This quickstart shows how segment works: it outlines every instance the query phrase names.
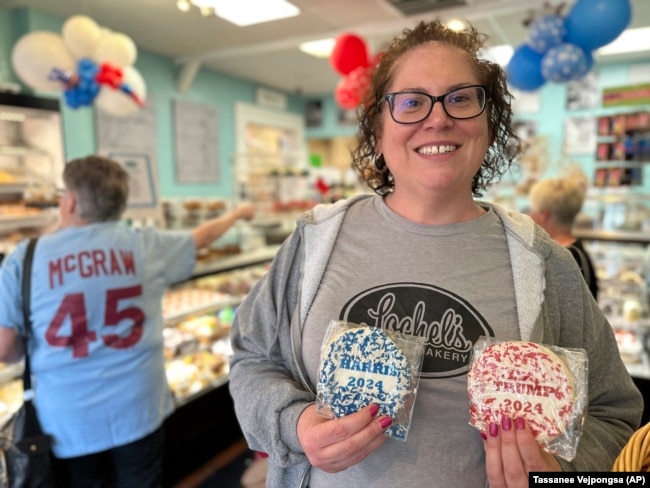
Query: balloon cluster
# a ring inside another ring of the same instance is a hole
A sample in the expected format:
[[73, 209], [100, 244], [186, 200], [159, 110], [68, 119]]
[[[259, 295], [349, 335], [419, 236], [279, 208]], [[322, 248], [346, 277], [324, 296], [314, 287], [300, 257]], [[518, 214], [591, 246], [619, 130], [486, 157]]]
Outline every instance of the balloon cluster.
[[356, 109], [365, 96], [371, 81], [372, 72], [380, 57], [381, 53], [373, 58], [369, 56], [365, 41], [357, 35], [346, 33], [337, 37], [330, 58], [330, 65], [343, 77], [336, 86], [334, 94], [336, 101], [341, 108], [348, 109]]
[[546, 14], [539, 16], [529, 24], [527, 42], [516, 48], [506, 70], [508, 81], [512, 87], [525, 91], [533, 91], [539, 88], [547, 81], [560, 83], [580, 79], [590, 71], [593, 65], [592, 51], [609, 43], [619, 36], [630, 22], [632, 14], [630, 0], [577, 0], [564, 18], [557, 14]]
[[128, 116], [143, 107], [146, 96], [146, 86], [141, 75], [133, 66], [137, 56], [137, 50], [133, 41], [126, 35], [113, 32], [99, 25], [89, 17], [79, 15], [68, 18], [63, 25], [62, 34], [46, 31], [35, 31], [21, 37], [12, 48], [12, 65], [19, 78], [27, 85], [36, 90], [51, 92], [62, 92], [67, 105], [75, 109], [93, 104], [104, 111], [117, 116]]

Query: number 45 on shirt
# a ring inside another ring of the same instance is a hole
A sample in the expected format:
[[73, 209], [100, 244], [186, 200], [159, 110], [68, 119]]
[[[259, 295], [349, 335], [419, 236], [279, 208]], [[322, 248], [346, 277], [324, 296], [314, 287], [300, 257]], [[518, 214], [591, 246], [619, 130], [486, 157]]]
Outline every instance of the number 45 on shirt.
[[[89, 330], [84, 293], [73, 293], [66, 295], [63, 299], [47, 329], [45, 336], [47, 343], [52, 346], [65, 347], [72, 347], [74, 359], [88, 356], [90, 343], [97, 340], [97, 332]], [[140, 308], [132, 306], [121, 308], [119, 301], [139, 296], [143, 293], [141, 285], [131, 287], [106, 290], [104, 326], [116, 326], [123, 320], [131, 320], [132, 324], [129, 334], [125, 336], [114, 334], [101, 335], [101, 339], [106, 346], [118, 349], [128, 348], [136, 344], [142, 336], [145, 315]], [[60, 335], [62, 325], [67, 317], [70, 317], [71, 329], [71, 335]]]

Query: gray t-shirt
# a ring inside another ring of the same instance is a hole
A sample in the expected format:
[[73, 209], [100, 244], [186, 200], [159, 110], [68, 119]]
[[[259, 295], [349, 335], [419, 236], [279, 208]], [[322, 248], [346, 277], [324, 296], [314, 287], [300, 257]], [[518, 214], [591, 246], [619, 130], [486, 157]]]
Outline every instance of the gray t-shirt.
[[351, 207], [346, 216], [318, 292], [307, 318], [303, 333], [303, 360], [312, 383], [316, 384], [320, 358], [320, 348], [330, 320], [342, 320], [393, 329], [426, 337], [427, 343], [421, 377], [407, 441], [389, 440], [362, 462], [339, 473], [331, 474], [312, 468], [310, 488], [329, 488], [333, 486], [414, 487], [484, 487], [486, 483], [483, 446], [478, 431], [469, 425], [469, 406], [467, 392], [467, 372], [471, 349], [475, 341], [482, 335], [494, 336], [502, 340], [519, 340], [511, 268], [505, 234], [499, 218], [491, 211], [472, 221], [442, 226], [430, 226], [414, 223], [396, 214], [385, 205], [382, 198], [364, 200]]

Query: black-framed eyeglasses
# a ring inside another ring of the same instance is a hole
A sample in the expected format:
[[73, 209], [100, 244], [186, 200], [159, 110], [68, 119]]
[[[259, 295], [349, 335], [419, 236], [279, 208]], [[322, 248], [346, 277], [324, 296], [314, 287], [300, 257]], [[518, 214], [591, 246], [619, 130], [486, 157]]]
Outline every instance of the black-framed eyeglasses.
[[383, 96], [379, 101], [380, 103], [387, 100], [391, 116], [395, 122], [402, 124], [411, 124], [419, 122], [427, 118], [431, 112], [435, 103], [440, 102], [446, 114], [450, 117], [456, 119], [470, 119], [478, 116], [484, 111], [489, 95], [489, 85], [468, 85], [439, 96], [434, 96], [423, 92], [409, 91], [390, 93]]

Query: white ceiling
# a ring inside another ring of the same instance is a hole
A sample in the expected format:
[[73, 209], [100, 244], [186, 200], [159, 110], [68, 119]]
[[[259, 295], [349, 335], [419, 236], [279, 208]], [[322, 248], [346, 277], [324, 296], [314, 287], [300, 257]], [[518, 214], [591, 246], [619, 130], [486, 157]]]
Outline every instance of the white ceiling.
[[[302, 11], [297, 17], [245, 27], [238, 27], [216, 17], [202, 17], [197, 8], [184, 14], [176, 8], [176, 0], [0, 0], [0, 8], [32, 7], [64, 19], [74, 15], [87, 15], [99, 24], [132, 37], [138, 48], [174, 59], [180, 68], [199, 62], [202, 69], [208, 68], [269, 87], [293, 93], [312, 94], [332, 93], [341, 76], [330, 66], [328, 59], [318, 59], [298, 51], [299, 42], [325, 38], [348, 32], [359, 35], [366, 40], [371, 55], [381, 51], [391, 37], [422, 20], [462, 17], [468, 20], [480, 31], [489, 36], [489, 45], [511, 44], [515, 47], [525, 41], [527, 30], [523, 23], [532, 14], [541, 10], [545, 3], [555, 7], [565, 4], [563, 14], [567, 13], [572, 1], [510, 0], [399, 0], [403, 3], [415, 2], [432, 7], [417, 15], [405, 15], [391, 3], [397, 0], [290, 0]], [[650, 0], [631, 0], [633, 17], [630, 27], [650, 26]], [[637, 56], [650, 61], [650, 50]], [[446, 6], [460, 1], [464, 6]]]

